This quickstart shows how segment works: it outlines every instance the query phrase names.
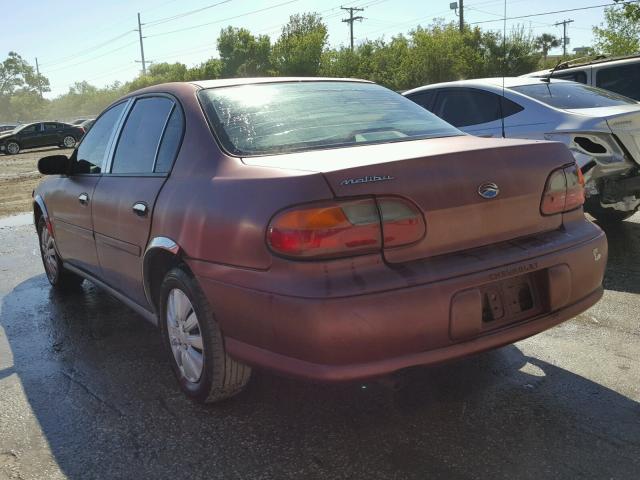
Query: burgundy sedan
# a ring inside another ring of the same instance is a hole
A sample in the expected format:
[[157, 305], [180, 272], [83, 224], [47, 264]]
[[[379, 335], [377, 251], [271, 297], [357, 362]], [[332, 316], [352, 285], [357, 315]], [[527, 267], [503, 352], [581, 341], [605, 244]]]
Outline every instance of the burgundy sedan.
[[45, 270], [51, 284], [62, 292], [89, 279], [159, 326], [181, 388], [196, 401], [214, 401], [236, 394], [248, 383], [252, 365], [293, 376], [328, 381], [360, 379], [386, 374], [409, 366], [434, 364], [509, 344], [542, 331], [582, 312], [600, 300], [607, 253], [606, 235], [583, 216], [583, 180], [570, 152], [560, 143], [478, 138], [466, 135], [400, 95], [370, 82], [328, 79], [268, 78], [165, 84], [134, 92], [103, 111], [72, 155], [41, 158], [38, 169], [48, 176], [34, 192], [34, 212]]

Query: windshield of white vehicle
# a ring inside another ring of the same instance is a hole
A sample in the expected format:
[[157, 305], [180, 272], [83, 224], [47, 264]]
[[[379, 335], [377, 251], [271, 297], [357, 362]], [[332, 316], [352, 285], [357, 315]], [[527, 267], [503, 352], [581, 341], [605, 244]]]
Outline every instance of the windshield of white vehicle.
[[554, 82], [552, 81], [548, 83], [542, 83], [512, 87], [510, 88], [513, 90], [559, 109], [571, 109], [594, 108], [634, 104], [639, 105], [636, 101], [627, 97], [602, 89], [578, 83], [574, 83]]
[[243, 156], [260, 155], [368, 144], [393, 142], [427, 138], [463, 135], [460, 131], [413, 102], [398, 94], [376, 84], [338, 81], [305, 81], [256, 84], [215, 88], [202, 90], [199, 95], [209, 121], [226, 150], [233, 154]]

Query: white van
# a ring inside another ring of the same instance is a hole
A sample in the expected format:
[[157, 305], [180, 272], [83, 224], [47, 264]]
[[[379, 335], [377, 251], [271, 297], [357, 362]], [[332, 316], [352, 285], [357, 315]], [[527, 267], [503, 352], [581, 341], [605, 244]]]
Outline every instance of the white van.
[[[640, 101], [640, 54], [631, 56], [614, 58], [600, 58], [584, 62], [577, 60], [561, 63], [553, 72], [552, 78], [569, 80], [606, 89], [634, 99]], [[548, 78], [553, 70], [549, 69], [522, 75], [524, 77]]]

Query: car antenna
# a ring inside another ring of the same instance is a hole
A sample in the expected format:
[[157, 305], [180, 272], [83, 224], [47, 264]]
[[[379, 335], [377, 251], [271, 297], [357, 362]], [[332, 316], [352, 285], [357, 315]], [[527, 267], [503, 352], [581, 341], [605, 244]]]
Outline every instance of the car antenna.
[[506, 138], [505, 129], [504, 109], [505, 97], [505, 86], [506, 64], [506, 34], [507, 12], [507, 0], [504, 0], [503, 31], [503, 50], [502, 73], [502, 96], [500, 99], [500, 114], [501, 120], [502, 138]]
[[561, 64], [566, 63], [561, 60], [553, 67], [553, 68], [547, 77], [544, 77], [541, 79], [543, 82], [550, 83], [551, 79], [552, 76]]

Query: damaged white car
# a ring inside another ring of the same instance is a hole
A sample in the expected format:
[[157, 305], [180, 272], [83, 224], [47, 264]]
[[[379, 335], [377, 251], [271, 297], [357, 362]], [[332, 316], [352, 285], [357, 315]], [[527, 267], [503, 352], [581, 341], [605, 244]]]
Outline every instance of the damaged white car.
[[572, 152], [584, 175], [587, 198], [584, 209], [599, 221], [609, 223], [622, 221], [635, 213], [640, 205], [640, 103], [615, 93], [579, 83], [554, 79], [518, 78], [508, 77], [460, 81], [430, 85], [407, 91], [404, 95], [460, 129], [472, 135], [498, 137], [553, 140], [564, 143]]

